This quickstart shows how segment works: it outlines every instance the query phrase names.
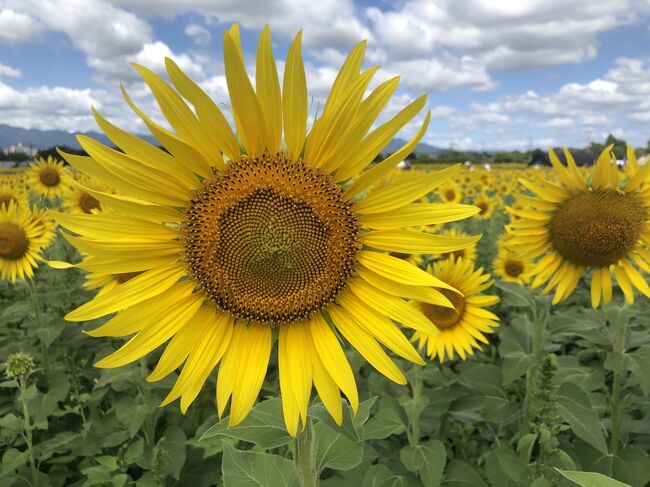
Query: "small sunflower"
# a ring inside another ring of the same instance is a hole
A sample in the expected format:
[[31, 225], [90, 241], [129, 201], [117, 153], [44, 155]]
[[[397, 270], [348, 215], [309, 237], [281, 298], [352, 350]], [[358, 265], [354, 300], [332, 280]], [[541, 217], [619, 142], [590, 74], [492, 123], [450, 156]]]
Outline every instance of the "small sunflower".
[[611, 152], [613, 146], [608, 146], [599, 156], [588, 179], [580, 172], [568, 150], [563, 151], [568, 165], [563, 165], [553, 151], [548, 151], [558, 182], [553, 182], [539, 176], [533, 181], [521, 178], [520, 183], [537, 197], [520, 196], [519, 201], [527, 206], [524, 210], [510, 209], [511, 213], [520, 218], [509, 225], [511, 236], [508, 241], [531, 259], [538, 259], [532, 271], [534, 278], [531, 286], [538, 287], [545, 283], [544, 294], [555, 289], [553, 304], [571, 295], [581, 277], [591, 269], [591, 299], [593, 308], [610, 301], [612, 294], [613, 274], [629, 304], [634, 302], [634, 288], [650, 298], [650, 289], [647, 280], [636, 267], [650, 274], [650, 189], [650, 163], [640, 168], [630, 145], [627, 152], [629, 166], [622, 182]]
[[459, 203], [462, 199], [462, 194], [458, 185], [453, 182], [449, 182], [439, 188], [437, 192], [440, 198], [443, 202], [452, 203]]
[[46, 249], [53, 241], [56, 235], [56, 223], [46, 208], [39, 208], [33, 205], [31, 209], [31, 219], [33, 224], [35, 225], [34, 230], [36, 237], [40, 240], [42, 249]]
[[491, 217], [497, 205], [495, 199], [488, 196], [485, 192], [482, 192], [474, 198], [473, 205], [479, 208], [479, 212], [476, 216], [476, 218], [483, 219], [487, 219]]
[[530, 260], [523, 257], [509, 248], [505, 240], [499, 247], [497, 255], [493, 262], [493, 273], [502, 280], [508, 282], [513, 282], [522, 285], [526, 285], [530, 282], [532, 267]]
[[33, 219], [31, 212], [26, 208], [17, 206], [11, 201], [8, 206], [0, 206], [0, 279], [15, 282], [16, 278], [29, 279], [33, 277], [33, 269], [37, 267], [37, 261], [41, 260], [40, 253], [43, 243], [43, 237]]
[[104, 208], [102, 204], [94, 194], [96, 191], [108, 193], [112, 191], [105, 185], [93, 182], [90, 178], [85, 178], [77, 177], [77, 180], [72, 182], [63, 195], [63, 209], [69, 213], [84, 214], [90, 214], [102, 212]]
[[431, 358], [437, 358], [442, 363], [446, 358], [453, 359], [456, 352], [462, 360], [474, 354], [475, 349], [481, 350], [481, 343], [488, 344], [484, 334], [492, 334], [499, 322], [498, 316], [484, 308], [496, 304], [499, 300], [498, 296], [480, 294], [492, 285], [489, 274], [485, 274], [481, 268], [475, 270], [472, 263], [463, 259], [450, 258], [436, 262], [429, 270], [437, 278], [452, 285], [458, 292], [447, 289], [440, 290], [452, 303], [455, 309], [434, 304], [419, 302], [414, 304], [441, 332], [433, 336], [416, 330], [411, 340], [418, 342], [419, 349], [426, 347], [426, 354]]
[[40, 158], [32, 163], [29, 167], [27, 177], [30, 190], [40, 196], [50, 199], [62, 196], [68, 189], [71, 179], [64, 166], [63, 162], [55, 160], [50, 156], [46, 159]]
[[11, 202], [18, 206], [23, 207], [27, 205], [27, 197], [25, 193], [19, 186], [10, 184], [9, 181], [0, 181], [0, 207], [4, 206], [8, 207]]
[[272, 50], [270, 30], [264, 27], [258, 45], [255, 89], [246, 73], [237, 25], [224, 34], [225, 73], [237, 136], [216, 104], [170, 58], [165, 61], [171, 85], [143, 66], [134, 66], [148, 85], [175, 134], [152, 121], [124, 94], [126, 99], [167, 151], [163, 150], [120, 129], [95, 112], [98, 125], [121, 150], [114, 150], [83, 135], [77, 138], [90, 157], [66, 155], [68, 162], [87, 175], [110, 184], [119, 194], [93, 193], [111, 211], [97, 215], [56, 214], [59, 223], [75, 234], [65, 237], [86, 256], [78, 267], [101, 274], [141, 273], [67, 314], [67, 320], [83, 321], [118, 313], [92, 334], [98, 336], [135, 335], [121, 348], [96, 364], [100, 367], [118, 367], [141, 358], [170, 340], [149, 380], [159, 380], [182, 366], [178, 379], [163, 404], [179, 399], [184, 412], [197, 396], [209, 374], [217, 366], [217, 409], [220, 417], [230, 402], [230, 426], [242, 421], [252, 407], [264, 380], [273, 344], [277, 336], [280, 390], [287, 429], [294, 436], [300, 420], [304, 426], [313, 384], [333, 419], [342, 422], [341, 390], [356, 412], [358, 397], [354, 376], [339, 341], [339, 333], [385, 376], [401, 384], [407, 380], [383, 349], [382, 344], [408, 360], [422, 361], [396, 323], [434, 335], [437, 328], [404, 299], [419, 298], [441, 306], [452, 304], [440, 290], [451, 287], [389, 252], [412, 254], [452, 251], [472, 244], [479, 238], [447, 239], [406, 228], [463, 219], [477, 213], [472, 206], [440, 203], [413, 203], [453, 177], [459, 167], [391, 179], [379, 190], [365, 191], [392, 174], [401, 160], [412, 151], [428, 127], [429, 113], [415, 136], [394, 154], [361, 174], [402, 127], [421, 111], [427, 100], [421, 96], [373, 131], [372, 125], [397, 88], [398, 78], [389, 79], [363, 98], [377, 67], [361, 71], [366, 42], [356, 45], [345, 62], [318, 117], [307, 134], [308, 95], [298, 33], [289, 50], [281, 90]]

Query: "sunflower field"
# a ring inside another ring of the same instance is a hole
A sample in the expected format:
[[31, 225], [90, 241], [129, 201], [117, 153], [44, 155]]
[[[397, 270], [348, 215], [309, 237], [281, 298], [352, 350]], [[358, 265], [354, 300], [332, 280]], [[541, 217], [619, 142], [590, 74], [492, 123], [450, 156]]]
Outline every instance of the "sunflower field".
[[[224, 112], [170, 59], [165, 60], [168, 80], [136, 64], [171, 128], [162, 127], [139, 109], [124, 90], [124, 98], [161, 145], [154, 145], [117, 127], [93, 109], [96, 121], [113, 146], [79, 135], [84, 156], [60, 152], [61, 159], [34, 160], [28, 168], [0, 171], [0, 486], [65, 486], [388, 487], [648, 486], [650, 476], [650, 164], [640, 164], [630, 146], [624, 166], [618, 166], [610, 145], [590, 167], [577, 166], [569, 151], [549, 152], [551, 167], [400, 164], [424, 136], [431, 118], [423, 95], [386, 120], [378, 118], [397, 88], [399, 77], [367, 89], [378, 68], [362, 69], [365, 42], [352, 49], [319, 112], [310, 111], [299, 33], [289, 48], [280, 84], [268, 27], [260, 35], [254, 80], [246, 72], [237, 25], [224, 33], [224, 63], [231, 104]], [[411, 121], [417, 128], [406, 144], [382, 160], [376, 156]]]

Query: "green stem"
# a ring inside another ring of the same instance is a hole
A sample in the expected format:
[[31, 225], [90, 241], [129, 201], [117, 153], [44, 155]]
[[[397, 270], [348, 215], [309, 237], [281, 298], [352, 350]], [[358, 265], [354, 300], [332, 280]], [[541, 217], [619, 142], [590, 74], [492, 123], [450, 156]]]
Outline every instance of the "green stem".
[[[547, 324], [549, 316], [549, 309], [547, 304], [541, 301], [534, 299], [532, 310], [533, 323], [532, 348], [532, 353], [537, 361], [537, 355], [543, 350]], [[538, 364], [529, 369], [526, 375], [526, 388], [524, 402], [524, 411], [523, 422], [521, 430], [522, 434], [530, 432], [530, 424], [534, 416], [534, 407], [533, 400], [535, 388], [535, 381], [537, 374]]]
[[[413, 376], [413, 380], [411, 385], [413, 402], [415, 406], [415, 410], [419, 411], [418, 405], [420, 400], [423, 388], [423, 381], [420, 367], [416, 365], [412, 368]], [[408, 436], [409, 445], [415, 447], [418, 445], [420, 436], [420, 413], [418, 411], [411, 420], [410, 429]]]
[[19, 383], [21, 399], [23, 410], [24, 421], [25, 439], [27, 446], [32, 476], [32, 484], [34, 487], [38, 487], [38, 475], [35, 460], [33, 448], [32, 431], [30, 414], [28, 404], [26, 398], [26, 394], [27, 386], [25, 377], [21, 376], [19, 379]]
[[[610, 397], [611, 418], [610, 451], [611, 455], [617, 455], [619, 448], [619, 437], [622, 413], [620, 406], [620, 400], [623, 375], [620, 371], [614, 371], [612, 386]], [[620, 327], [614, 346], [614, 351], [622, 355], [625, 351], [625, 346], [627, 327], [627, 319]]]
[[[38, 297], [38, 293], [36, 285], [33, 279], [27, 279], [27, 286], [30, 292], [31, 300], [38, 328], [42, 330], [44, 327], [40, 303]], [[41, 347], [41, 353], [43, 357], [43, 364], [45, 375], [49, 377], [51, 368], [50, 365], [49, 353], [48, 348], [42, 340], [39, 340]]]
[[295, 450], [294, 461], [300, 477], [301, 487], [317, 487], [319, 483], [315, 465], [315, 442], [314, 433], [309, 419], [303, 431], [299, 431], [295, 439]]

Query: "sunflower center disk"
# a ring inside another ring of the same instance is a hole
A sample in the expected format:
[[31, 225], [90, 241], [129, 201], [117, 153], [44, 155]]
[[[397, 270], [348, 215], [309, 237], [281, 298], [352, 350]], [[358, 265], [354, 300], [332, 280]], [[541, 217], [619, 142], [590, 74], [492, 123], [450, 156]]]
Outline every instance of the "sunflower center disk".
[[642, 231], [645, 218], [645, 210], [635, 196], [610, 190], [601, 190], [592, 192], [584, 191], [571, 196], [562, 203], [551, 217], [549, 227], [550, 239], [554, 249], [563, 257], [576, 265], [600, 267], [606, 267], [616, 263], [633, 249]]
[[512, 277], [518, 277], [524, 270], [524, 265], [521, 261], [513, 260], [506, 261], [504, 266], [506, 274]]
[[279, 153], [251, 158], [244, 156], [238, 161], [230, 163], [225, 171], [204, 182], [187, 211], [183, 227], [186, 258], [189, 272], [209, 298], [219, 307], [241, 318], [272, 324], [288, 323], [306, 318], [329, 305], [345, 287], [353, 271], [358, 247], [358, 222], [352, 210], [352, 201], [345, 198], [340, 187], [327, 175]]
[[428, 303], [420, 303], [421, 310], [431, 321], [434, 324], [440, 329], [446, 329], [455, 326], [460, 320], [464, 312], [465, 306], [465, 300], [461, 295], [453, 291], [445, 289], [438, 289], [453, 305], [455, 309]]
[[84, 192], [79, 199], [79, 206], [84, 213], [91, 214], [92, 210], [100, 208], [100, 204], [98, 200], [89, 194]]
[[47, 167], [40, 170], [39, 175], [40, 182], [44, 185], [49, 187], [53, 187], [58, 185], [60, 181], [60, 177], [58, 171], [49, 167]]
[[28, 250], [29, 242], [25, 233], [22, 228], [12, 223], [0, 223], [0, 257], [9, 260], [18, 260], [22, 258]]

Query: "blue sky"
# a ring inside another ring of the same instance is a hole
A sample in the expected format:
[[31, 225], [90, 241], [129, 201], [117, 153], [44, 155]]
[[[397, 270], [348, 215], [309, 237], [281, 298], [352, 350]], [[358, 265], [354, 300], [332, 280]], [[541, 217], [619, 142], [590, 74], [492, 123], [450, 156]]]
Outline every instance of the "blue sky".
[[[520, 0], [511, 3], [494, 0], [383, 1], [321, 0], [315, 3], [292, 0], [0, 0], [0, 122], [28, 128], [86, 131], [96, 128], [89, 109], [92, 104], [117, 124], [139, 133], [146, 130], [122, 100], [118, 87], [121, 81], [146, 112], [162, 122], [157, 107], [128, 62], [139, 62], [162, 74], [164, 56], [171, 56], [218, 102], [228, 107], [221, 53], [221, 33], [234, 21], [241, 23], [247, 64], [253, 69], [258, 30], [267, 22], [273, 33], [274, 51], [280, 67], [292, 37], [298, 29], [304, 29], [304, 52], [310, 93], [316, 102], [323, 100], [346, 53], [361, 39], [368, 38], [366, 66], [380, 64], [379, 81], [400, 74], [403, 81], [385, 116], [389, 115], [426, 91], [434, 119], [424, 140], [431, 145], [464, 149], [524, 149], [554, 145], [584, 146], [590, 141], [602, 141], [609, 131], [643, 147], [650, 137], [650, 3], [646, 0]], [[408, 138], [416, 128], [414, 122], [401, 135]]]

